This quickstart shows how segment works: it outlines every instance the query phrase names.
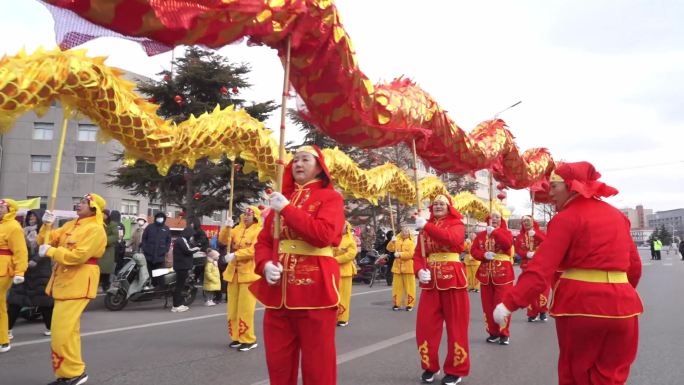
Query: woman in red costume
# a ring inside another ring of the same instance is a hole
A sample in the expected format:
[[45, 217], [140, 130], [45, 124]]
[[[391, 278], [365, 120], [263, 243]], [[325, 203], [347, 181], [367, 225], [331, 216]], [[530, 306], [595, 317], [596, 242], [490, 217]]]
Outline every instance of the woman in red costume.
[[502, 301], [505, 295], [513, 285], [515, 279], [511, 254], [511, 248], [513, 244], [513, 237], [500, 213], [493, 211], [487, 219], [487, 229], [478, 233], [471, 248], [471, 255], [476, 259], [482, 262], [477, 273], [477, 278], [481, 284], [481, 301], [486, 324], [486, 330], [490, 336], [485, 340], [489, 343], [497, 343], [508, 346], [510, 334], [509, 326], [510, 316], [505, 323], [497, 324], [492, 317], [495, 305]]
[[549, 224], [547, 238], [537, 251], [533, 260], [520, 277], [514, 289], [509, 292], [495, 310], [495, 320], [502, 321], [513, 311], [527, 305], [549, 285], [556, 271], [564, 271], [555, 288], [550, 314], [555, 317], [560, 354], [558, 368], [560, 385], [621, 385], [627, 381], [630, 368], [636, 357], [638, 342], [638, 316], [644, 308], [635, 289], [641, 276], [641, 260], [630, 234], [630, 222], [620, 211], [599, 199], [617, 194], [617, 190], [599, 181], [600, 175], [589, 162], [561, 163], [551, 177], [549, 196], [559, 210]]
[[[340, 268], [333, 254], [333, 247], [339, 245], [345, 221], [343, 211], [343, 198], [334, 189], [321, 152], [317, 147], [305, 146], [297, 150], [292, 161], [285, 168], [282, 193], [273, 192], [270, 197], [271, 212], [266, 219], [255, 247], [256, 273], [264, 277], [249, 287], [257, 299], [266, 306], [263, 328], [266, 357], [271, 385], [297, 385], [300, 358], [304, 385], [334, 385], [336, 381], [336, 362], [335, 333], [339, 295]], [[274, 214], [280, 214], [282, 227], [279, 241], [273, 240]]]
[[[521, 232], [515, 240], [515, 250], [521, 257], [520, 267], [523, 272], [526, 269], [528, 264], [533, 258], [537, 249], [544, 240], [546, 235], [540, 228], [537, 222], [530, 216], [526, 215], [521, 218]], [[537, 318], [541, 321], [547, 321], [548, 306], [548, 302], [550, 290], [550, 286], [540, 294], [538, 298], [534, 300], [528, 305], [527, 310], [528, 322], [535, 322]]]
[[[448, 346], [446, 359], [443, 365], [445, 376], [442, 380], [441, 385], [453, 385], [461, 382], [461, 377], [468, 375], [470, 363], [468, 338], [469, 302], [466, 277], [464, 267], [460, 260], [460, 254], [464, 249], [464, 227], [460, 213], [453, 207], [450, 197], [438, 194], [430, 207], [431, 219], [417, 218], [415, 227], [421, 231], [418, 240], [418, 245], [414, 254], [414, 269], [419, 279], [421, 289], [416, 326], [416, 339], [422, 367], [424, 371], [420, 379], [425, 383], [432, 383], [440, 369], [438, 353], [442, 335], [443, 325], [446, 324]], [[423, 256], [421, 246], [426, 248]]]

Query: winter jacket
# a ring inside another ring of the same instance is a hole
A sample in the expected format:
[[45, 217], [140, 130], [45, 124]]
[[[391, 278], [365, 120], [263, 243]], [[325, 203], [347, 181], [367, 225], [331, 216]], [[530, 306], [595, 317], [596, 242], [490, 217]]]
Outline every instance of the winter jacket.
[[193, 234], [192, 229], [186, 228], [178, 238], [174, 241], [173, 252], [173, 270], [189, 270], [193, 268], [193, 254], [200, 250], [192, 247], [189, 240]]
[[143, 233], [141, 247], [148, 263], [162, 263], [165, 259], [165, 255], [169, 250], [171, 243], [171, 236], [169, 227], [164, 224], [160, 224], [155, 222], [146, 227]]

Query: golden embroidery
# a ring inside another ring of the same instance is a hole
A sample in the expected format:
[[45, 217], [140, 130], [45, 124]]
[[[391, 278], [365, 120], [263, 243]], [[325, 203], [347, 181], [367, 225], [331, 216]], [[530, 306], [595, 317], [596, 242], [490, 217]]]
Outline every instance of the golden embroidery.
[[547, 296], [546, 298], [543, 294], [540, 294], [539, 299], [539, 303], [540, 307], [546, 306], [548, 302]]
[[421, 358], [421, 362], [426, 366], [429, 366], [429, 357], [428, 353], [429, 353], [428, 347], [428, 343], [429, 342], [425, 341], [418, 347], [418, 351]]
[[463, 364], [466, 360], [468, 356], [468, 355], [467, 351], [456, 342], [454, 342], [454, 351], [453, 366], [457, 366]]

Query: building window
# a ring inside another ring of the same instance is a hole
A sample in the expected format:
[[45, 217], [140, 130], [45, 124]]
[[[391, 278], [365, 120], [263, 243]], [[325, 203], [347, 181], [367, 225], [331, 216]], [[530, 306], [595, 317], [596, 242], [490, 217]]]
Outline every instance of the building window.
[[78, 211], [78, 207], [80, 203], [83, 198], [84, 197], [72, 197], [72, 207], [73, 211]]
[[96, 141], [97, 131], [97, 126], [90, 124], [78, 124], [78, 141], [85, 141], [92, 142]]
[[160, 204], [150, 203], [148, 205], [148, 216], [150, 217], [154, 217], [158, 212], [162, 212]]
[[49, 173], [51, 169], [51, 156], [31, 155], [31, 173]]
[[27, 196], [27, 200], [28, 199], [40, 198], [40, 209], [47, 209], [48, 197], [46, 196]]
[[34, 122], [33, 137], [34, 140], [52, 140], [53, 138], [54, 124], [52, 123], [38, 122]]
[[95, 174], [95, 164], [96, 158], [92, 157], [76, 156], [76, 174]]
[[121, 204], [121, 214], [126, 215], [136, 215], [138, 214], [139, 206], [139, 202], [134, 200], [130, 200], [122, 199]]

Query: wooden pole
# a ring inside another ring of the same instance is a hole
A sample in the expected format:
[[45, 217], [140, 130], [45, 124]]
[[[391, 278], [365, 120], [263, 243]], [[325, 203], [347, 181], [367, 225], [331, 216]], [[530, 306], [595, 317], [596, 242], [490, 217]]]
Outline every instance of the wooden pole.
[[[413, 167], [414, 175], [414, 184], [416, 192], [416, 204], [417, 214], [416, 212], [417, 217], [420, 216], [421, 210], [421, 195], [419, 187], [418, 179], [417, 166], [417, 155], [415, 139], [413, 139], [412, 142]], [[421, 250], [421, 254], [424, 259], [426, 257], [424, 237], [420, 236], [421, 244], [420, 242]]]
[[489, 182], [488, 190], [489, 194], [489, 214], [491, 215], [493, 211], [493, 177], [492, 172], [490, 169], [488, 178]]
[[233, 217], [233, 209], [235, 185], [234, 183], [235, 179], [236, 163], [237, 157], [231, 162], [231, 166], [230, 183], [231, 189], [229, 199], [229, 213], [228, 215], [231, 220]]
[[535, 210], [535, 191], [531, 191], [531, 215], [533, 220], [534, 220]]
[[392, 206], [391, 195], [388, 193], [387, 197], [389, 213], [390, 215], [390, 222], [393, 235], [397, 236], [396, 235], [395, 226], [394, 221], [393, 210]]
[[[63, 121], [58, 150], [56, 160], [53, 178], [51, 195], [48, 204], [48, 210], [52, 212], [55, 208], [61, 170], [61, 166], [68, 127], [68, 117], [70, 113], [69, 109], [66, 105], [62, 104], [63, 108]], [[50, 233], [53, 224], [49, 224], [44, 241], [45, 244], [50, 244]]]
[[[279, 160], [277, 166], [276, 187], [275, 191], [282, 192], [282, 186], [285, 164], [285, 137], [286, 123], [287, 101], [289, 94], [289, 84], [291, 57], [291, 38], [289, 35], [286, 42], [286, 51], [284, 67], [283, 87], [281, 105], [281, 116], [279, 142]], [[274, 240], [274, 258], [277, 259], [281, 226], [280, 215], [275, 215], [274, 222], [273, 236]]]

